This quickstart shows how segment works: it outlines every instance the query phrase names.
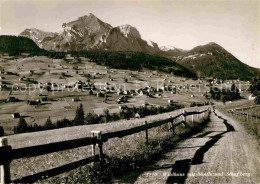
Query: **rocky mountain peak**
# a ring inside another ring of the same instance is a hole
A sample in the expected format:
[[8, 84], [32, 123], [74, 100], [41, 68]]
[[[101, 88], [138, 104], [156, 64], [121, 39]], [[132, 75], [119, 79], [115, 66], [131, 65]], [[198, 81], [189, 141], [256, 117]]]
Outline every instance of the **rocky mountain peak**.
[[122, 33], [123, 33], [125, 37], [127, 37], [131, 35], [133, 37], [142, 39], [141, 38], [141, 36], [138, 30], [134, 27], [130, 25], [127, 24], [119, 26], [119, 28], [121, 32]]

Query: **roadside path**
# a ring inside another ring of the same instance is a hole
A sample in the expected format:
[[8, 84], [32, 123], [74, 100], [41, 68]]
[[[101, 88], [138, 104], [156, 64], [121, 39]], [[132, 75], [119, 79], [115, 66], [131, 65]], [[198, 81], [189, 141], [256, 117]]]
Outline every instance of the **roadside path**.
[[248, 135], [243, 127], [232, 119], [222, 114], [216, 110], [210, 114], [210, 121], [207, 126], [203, 131], [183, 141], [173, 150], [164, 155], [164, 157], [153, 166], [138, 174], [138, 176], [135, 175], [136, 179], [135, 183], [219, 183], [223, 184], [228, 183], [260, 183], [260, 158], [259, 151], [257, 148], [257, 143], [252, 136]]

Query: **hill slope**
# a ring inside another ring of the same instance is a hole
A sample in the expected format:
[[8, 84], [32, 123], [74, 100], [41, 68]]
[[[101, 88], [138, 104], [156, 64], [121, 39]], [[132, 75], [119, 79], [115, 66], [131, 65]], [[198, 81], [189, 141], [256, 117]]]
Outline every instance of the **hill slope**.
[[18, 36], [19, 37], [13, 36], [0, 36], [0, 52], [15, 53], [28, 52], [32, 52], [39, 51], [40, 49], [32, 40], [24, 37]]
[[181, 53], [179, 56], [172, 56], [171, 59], [175, 61], [189, 69], [195, 73], [199, 76], [204, 77], [211, 77], [223, 79], [237, 79], [239, 78], [243, 80], [250, 80], [254, 76], [259, 75], [260, 73], [259, 69], [254, 68], [249, 66], [245, 64], [240, 61], [230, 53], [216, 43], [211, 43], [202, 46], [198, 46], [189, 51]]
[[88, 51], [72, 52], [72, 55], [77, 56], [75, 57], [82, 56], [86, 57], [90, 59], [90, 61], [97, 63], [97, 64], [109, 66], [113, 68], [124, 69], [135, 70], [139, 70], [143, 68], [146, 68], [152, 70], [157, 70], [162, 71], [167, 73], [171, 73], [177, 76], [187, 77], [192, 78], [196, 78], [196, 74], [195, 74], [186, 68], [179, 64], [167, 58], [156, 55], [149, 54], [141, 52], [118, 51], [103, 51], [98, 50], [94, 51]]

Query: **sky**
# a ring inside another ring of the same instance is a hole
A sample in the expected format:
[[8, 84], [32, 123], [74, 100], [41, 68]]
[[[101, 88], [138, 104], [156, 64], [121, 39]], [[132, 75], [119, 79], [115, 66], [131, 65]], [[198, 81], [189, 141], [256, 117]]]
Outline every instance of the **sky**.
[[227, 50], [244, 63], [254, 67], [260, 68], [260, 0], [167, 0], [169, 1], [160, 0], [79, 0], [0, 0], [0, 35], [17, 35], [27, 28], [37, 28], [45, 31], [58, 32], [62, 30], [62, 24], [77, 19], [78, 17], [92, 13], [104, 22], [108, 23], [114, 27], [125, 24], [130, 24], [138, 29], [143, 39], [155, 41], [160, 46], [170, 45], [179, 48], [189, 50], [199, 45], [203, 45], [212, 42], [216, 42]]

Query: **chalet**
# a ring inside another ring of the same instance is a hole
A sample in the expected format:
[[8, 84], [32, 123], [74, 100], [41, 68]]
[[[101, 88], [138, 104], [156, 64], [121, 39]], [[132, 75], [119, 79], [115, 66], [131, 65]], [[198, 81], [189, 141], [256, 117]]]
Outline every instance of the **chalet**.
[[5, 101], [8, 102], [16, 102], [20, 100], [14, 97], [10, 97]]
[[249, 95], [248, 99], [251, 100], [255, 100], [256, 97], [251, 94], [252, 95]]
[[141, 117], [139, 113], [136, 113], [135, 116], [135, 118], [140, 119]]
[[12, 116], [14, 118], [20, 118], [20, 113], [13, 113]]
[[45, 96], [41, 98], [41, 101], [48, 101], [48, 100], [47, 96]]
[[127, 101], [127, 96], [123, 96], [121, 97], [115, 102], [120, 103], [123, 102], [121, 103], [126, 103]]
[[149, 105], [150, 104], [146, 102], [142, 104], [142, 107], [145, 107]]
[[126, 90], [122, 93], [125, 95], [127, 95], [131, 93], [127, 90]]
[[52, 83], [50, 82], [45, 83], [46, 86], [52, 86]]
[[0, 85], [0, 89], [5, 88], [7, 88], [7, 85]]
[[119, 92], [118, 90], [117, 95], [122, 95], [124, 93], [120, 91]]
[[39, 100], [33, 101], [28, 100], [27, 103], [30, 105], [37, 105], [41, 103]]
[[162, 95], [161, 94], [157, 94], [154, 96], [158, 97], [162, 97]]
[[169, 99], [168, 102], [169, 104], [173, 104], [175, 102], [173, 100]]
[[18, 81], [25, 81], [27, 79], [23, 77], [18, 79], [20, 80]]
[[81, 100], [78, 98], [72, 98], [73, 103], [74, 102], [79, 101]]
[[65, 84], [64, 83], [63, 88], [73, 88], [73, 85]]
[[51, 85], [54, 89], [54, 87], [58, 87], [59, 86], [55, 83], [51, 83], [53, 84]]
[[119, 108], [121, 110], [127, 110], [129, 108], [125, 105], [120, 105]]
[[97, 97], [104, 97], [104, 94], [100, 92], [98, 92], [97, 95]]
[[74, 88], [78, 89], [82, 89], [83, 87], [82, 88], [82, 83], [76, 83], [74, 86]]

